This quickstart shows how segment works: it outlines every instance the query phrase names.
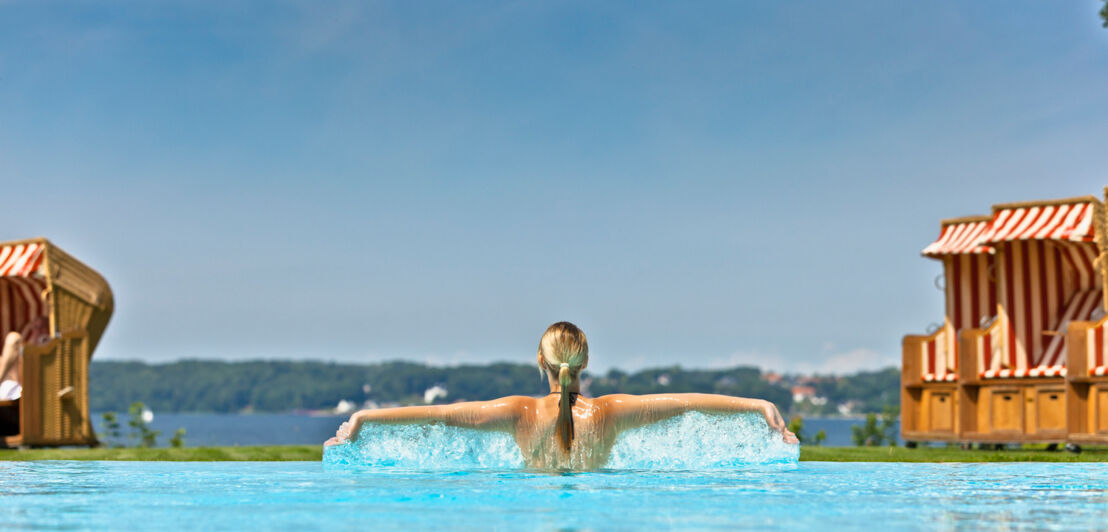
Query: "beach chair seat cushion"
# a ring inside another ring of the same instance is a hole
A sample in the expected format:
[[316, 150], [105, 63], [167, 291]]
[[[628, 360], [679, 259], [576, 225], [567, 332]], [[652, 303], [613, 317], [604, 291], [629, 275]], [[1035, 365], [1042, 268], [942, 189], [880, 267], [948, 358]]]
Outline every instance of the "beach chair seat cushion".
[[922, 375], [922, 380], [926, 382], [952, 382], [957, 381], [957, 374], [952, 372], [944, 374], [928, 373]]
[[979, 375], [983, 378], [1038, 378], [1061, 377], [1066, 375], [1066, 368], [1060, 364], [1053, 366], [1042, 366], [1024, 369], [1009, 369], [987, 370]]

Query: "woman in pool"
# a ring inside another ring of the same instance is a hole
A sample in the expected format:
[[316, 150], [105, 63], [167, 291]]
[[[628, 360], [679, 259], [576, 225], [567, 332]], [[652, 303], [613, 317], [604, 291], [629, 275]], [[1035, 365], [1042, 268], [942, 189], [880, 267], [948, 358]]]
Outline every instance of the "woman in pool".
[[781, 434], [785, 442], [795, 444], [798, 439], [786, 427], [776, 407], [768, 401], [710, 394], [664, 394], [642, 395], [613, 394], [597, 398], [580, 397], [580, 374], [588, 364], [588, 347], [585, 335], [579, 328], [567, 321], [550, 325], [541, 338], [537, 358], [540, 373], [548, 377], [551, 393], [543, 397], [511, 396], [489, 401], [469, 402], [446, 405], [401, 407], [358, 411], [324, 445], [333, 445], [355, 440], [362, 425], [367, 422], [396, 424], [403, 423], [440, 422], [454, 426], [503, 431], [512, 434], [528, 466], [538, 468], [595, 468], [604, 465], [619, 432], [694, 411], [712, 413], [754, 412], [762, 415], [770, 427]]

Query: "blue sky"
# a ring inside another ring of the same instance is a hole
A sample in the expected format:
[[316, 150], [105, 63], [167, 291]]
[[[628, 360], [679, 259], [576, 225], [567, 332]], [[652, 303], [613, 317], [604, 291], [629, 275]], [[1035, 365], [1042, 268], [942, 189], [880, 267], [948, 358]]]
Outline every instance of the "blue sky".
[[1104, 145], [1108, 134], [1108, 39], [1093, 0], [1068, 2], [568, 2], [0, 2], [0, 175], [8, 198], [0, 212], [0, 240], [45, 235], [107, 276], [118, 306], [97, 358], [146, 360], [291, 358], [365, 362], [402, 358], [441, 364], [533, 359], [539, 334], [552, 321], [573, 320], [589, 333], [593, 368], [754, 364], [791, 371], [844, 371], [898, 364], [900, 338], [941, 320], [942, 296], [931, 284], [940, 267], [918, 254], [937, 234], [939, 218], [987, 212], [991, 203], [1100, 193], [1107, 180]]

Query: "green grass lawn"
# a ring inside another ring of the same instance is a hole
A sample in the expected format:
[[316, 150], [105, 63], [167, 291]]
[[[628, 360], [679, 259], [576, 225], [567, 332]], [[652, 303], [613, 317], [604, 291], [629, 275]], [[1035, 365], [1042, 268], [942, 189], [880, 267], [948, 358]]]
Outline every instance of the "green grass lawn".
[[804, 446], [801, 451], [801, 461], [871, 462], [1019, 462], [1023, 461], [1046, 462], [1108, 462], [1108, 448], [1102, 447], [1086, 448], [1080, 455], [1064, 451], [1047, 451], [1041, 445], [1036, 448], [1012, 449], [999, 451], [989, 450], [965, 450], [943, 447], [910, 449], [903, 447], [824, 447]]
[[322, 447], [318, 445], [287, 445], [281, 446], [192, 447], [176, 448], [76, 448], [20, 450], [14, 449], [0, 450], [0, 461], [27, 460], [104, 460], [135, 461], [320, 461], [322, 456]]
[[[25, 460], [130, 460], [155, 461], [321, 461], [322, 447], [317, 445], [287, 446], [200, 447], [143, 449], [132, 448], [0, 450], [0, 461]], [[1062, 451], [1048, 451], [1038, 448], [1005, 450], [1001, 451], [963, 450], [952, 448], [925, 448], [909, 449], [902, 447], [824, 447], [804, 446], [801, 452], [801, 461], [880, 462], [1014, 462], [1025, 461], [1048, 462], [1108, 462], [1108, 447], [1087, 448], [1080, 455]]]

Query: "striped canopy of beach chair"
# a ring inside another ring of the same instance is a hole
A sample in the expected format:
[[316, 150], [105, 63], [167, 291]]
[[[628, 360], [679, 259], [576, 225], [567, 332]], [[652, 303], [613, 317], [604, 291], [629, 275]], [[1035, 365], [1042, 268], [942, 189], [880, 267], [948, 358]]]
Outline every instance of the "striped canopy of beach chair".
[[0, 339], [12, 331], [20, 331], [33, 317], [47, 317], [48, 307], [44, 302], [43, 293], [47, 285], [41, 270], [44, 259], [45, 244], [35, 242], [0, 246]]

